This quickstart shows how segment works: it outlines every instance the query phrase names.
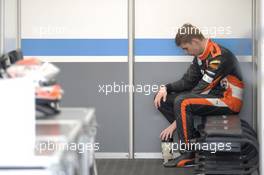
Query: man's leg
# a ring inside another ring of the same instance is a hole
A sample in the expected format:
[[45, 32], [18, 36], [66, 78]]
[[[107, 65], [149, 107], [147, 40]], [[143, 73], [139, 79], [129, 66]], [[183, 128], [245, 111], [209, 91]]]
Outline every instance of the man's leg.
[[224, 115], [235, 114], [235, 112], [229, 109], [227, 105], [223, 102], [221, 101], [219, 97], [213, 95], [201, 94], [193, 94], [189, 93], [191, 94], [186, 94], [180, 95], [175, 98], [174, 105], [174, 111], [177, 123], [177, 130], [179, 137], [182, 142], [186, 143], [190, 142], [188, 141], [193, 138], [194, 130], [194, 121], [193, 117], [199, 115], [197, 116], [219, 115]]
[[[173, 109], [174, 101], [175, 99], [178, 94], [173, 94], [169, 93], [171, 94], [167, 94], [167, 98], [165, 102], [162, 99], [160, 107], [158, 109], [169, 122], [170, 123], [172, 124], [175, 120], [175, 115]], [[162, 140], [161, 145], [162, 154], [164, 161], [164, 163], [166, 163], [170, 160], [173, 159], [173, 154], [172, 150], [173, 142], [173, 138], [169, 138], [168, 140]]]
[[[160, 107], [158, 109], [169, 122], [169, 123], [173, 123], [175, 120], [175, 116], [173, 108], [175, 99], [179, 94], [175, 94], [169, 93], [171, 94], [167, 94], [167, 98], [165, 102], [162, 100], [161, 99]], [[156, 98], [156, 95], [155, 96]]]
[[[211, 95], [201, 94], [193, 94], [189, 93], [191, 94], [186, 94], [180, 95], [175, 98], [174, 105], [174, 111], [177, 123], [177, 130], [180, 141], [187, 144], [189, 143], [190, 139], [194, 138], [194, 121], [193, 117], [199, 115], [199, 116], [214, 115], [224, 115], [233, 114], [236, 112], [231, 111], [226, 104], [221, 101], [219, 97]], [[188, 152], [188, 150], [184, 153], [174, 161], [169, 162], [166, 166], [170, 167], [179, 166], [183, 166], [187, 163], [191, 161], [194, 155], [190, 150]]]

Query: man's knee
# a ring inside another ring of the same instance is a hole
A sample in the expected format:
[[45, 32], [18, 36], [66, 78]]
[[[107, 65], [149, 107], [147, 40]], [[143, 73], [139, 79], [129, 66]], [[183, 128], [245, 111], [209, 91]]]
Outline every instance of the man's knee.
[[187, 98], [186, 94], [179, 94], [174, 100], [174, 104], [173, 102], [174, 106], [180, 106], [184, 99], [185, 100]]

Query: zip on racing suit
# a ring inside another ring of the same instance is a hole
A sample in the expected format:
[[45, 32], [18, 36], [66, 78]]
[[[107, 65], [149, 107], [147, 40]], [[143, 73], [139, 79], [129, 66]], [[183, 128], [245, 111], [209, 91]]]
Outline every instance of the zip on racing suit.
[[227, 49], [208, 39], [204, 52], [199, 56], [194, 58], [192, 63], [186, 72], [180, 80], [166, 85], [168, 94], [165, 103], [162, 99], [161, 105], [158, 109], [160, 110], [170, 123], [174, 122], [176, 119], [177, 125], [177, 130], [179, 138], [182, 142], [188, 143], [190, 139], [194, 138], [194, 121], [193, 117], [199, 115], [199, 116], [214, 115], [226, 115], [239, 113], [242, 106], [242, 100], [244, 84], [243, 83], [239, 65], [237, 58]]

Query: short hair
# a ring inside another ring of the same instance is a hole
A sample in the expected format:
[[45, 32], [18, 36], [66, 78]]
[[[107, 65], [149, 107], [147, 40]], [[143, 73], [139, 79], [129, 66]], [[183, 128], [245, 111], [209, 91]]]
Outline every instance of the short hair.
[[194, 38], [202, 40], [205, 38], [199, 29], [191, 24], [187, 23], [185, 24], [181, 27], [179, 28], [175, 38], [176, 45], [179, 46], [184, 43], [190, 43]]

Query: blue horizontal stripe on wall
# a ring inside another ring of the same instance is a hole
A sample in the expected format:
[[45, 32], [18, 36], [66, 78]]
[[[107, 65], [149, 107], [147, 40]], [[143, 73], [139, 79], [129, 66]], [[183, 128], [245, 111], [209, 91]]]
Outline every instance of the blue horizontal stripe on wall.
[[[174, 39], [136, 39], [135, 44], [135, 51], [136, 55], [141, 56], [163, 56], [186, 55], [182, 49], [176, 46]], [[216, 42], [232, 51], [235, 55], [241, 55], [245, 56], [252, 55], [252, 40], [249, 38], [225, 38], [223, 39], [214, 39], [212, 40]]]
[[[128, 39], [22, 39], [22, 48], [24, 55], [28, 56], [32, 56], [36, 55], [41, 56], [128, 56]], [[175, 46], [174, 39], [135, 39], [135, 56], [178, 56], [185, 55], [184, 51]], [[234, 54], [244, 56], [248, 56], [252, 55], [252, 40], [249, 38], [225, 38], [223, 39], [213, 39], [213, 40], [227, 48], [231, 50]]]
[[24, 55], [31, 56], [37, 55], [40, 56], [124, 56], [128, 55], [128, 40], [124, 39], [22, 39], [22, 50]]

